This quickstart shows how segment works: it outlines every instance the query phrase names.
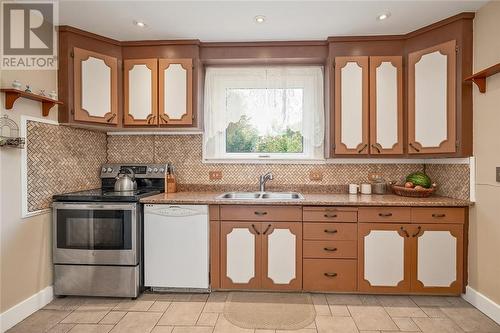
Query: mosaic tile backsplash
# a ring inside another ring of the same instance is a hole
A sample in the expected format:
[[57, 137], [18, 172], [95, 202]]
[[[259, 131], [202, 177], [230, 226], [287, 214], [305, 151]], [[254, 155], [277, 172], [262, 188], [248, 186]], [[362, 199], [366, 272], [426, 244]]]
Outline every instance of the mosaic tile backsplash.
[[[256, 190], [258, 186], [258, 176], [270, 170], [275, 175], [274, 179], [268, 183], [268, 189], [286, 189], [299, 191], [320, 192], [347, 192], [346, 184], [366, 182], [370, 173], [379, 173], [387, 180], [393, 180], [400, 183], [411, 172], [423, 170], [424, 165], [420, 164], [214, 164], [202, 163], [202, 135], [146, 135], [142, 136], [126, 135], [108, 136], [108, 162], [112, 163], [129, 162], [145, 162], [164, 163], [171, 162], [175, 166], [177, 179], [180, 189], [221, 191], [226, 190]], [[429, 175], [438, 186], [437, 194], [462, 199], [469, 199], [469, 165], [457, 164], [446, 165], [436, 164], [430, 164], [425, 167]], [[209, 180], [209, 171], [222, 171], [222, 180]], [[311, 171], [322, 173], [322, 181], [313, 181], [309, 179]]]
[[32, 212], [50, 207], [52, 195], [62, 193], [96, 188], [100, 187], [99, 171], [102, 164], [106, 162], [107, 155], [106, 134], [80, 129], [31, 121], [27, 122], [27, 173], [28, 211]]
[[[67, 192], [96, 188], [100, 186], [99, 171], [102, 163], [166, 163], [171, 162], [175, 166], [179, 190], [217, 191], [240, 190], [257, 190], [259, 175], [269, 171], [274, 172], [274, 180], [268, 182], [268, 190], [292, 190], [304, 192], [316, 192], [343, 193], [347, 192], [347, 184], [366, 182], [370, 173], [380, 173], [384, 179], [402, 182], [407, 174], [424, 169], [423, 164], [216, 164], [202, 163], [202, 135], [117, 135], [107, 136], [103, 133], [69, 127], [28, 121], [27, 129], [28, 210], [32, 212], [50, 207], [52, 195]], [[425, 169], [432, 180], [438, 184], [437, 194], [462, 199], [469, 199], [469, 166], [462, 164], [426, 164]], [[209, 180], [209, 171], [222, 171], [222, 180]], [[322, 173], [322, 179], [314, 181], [310, 179], [310, 172]]]

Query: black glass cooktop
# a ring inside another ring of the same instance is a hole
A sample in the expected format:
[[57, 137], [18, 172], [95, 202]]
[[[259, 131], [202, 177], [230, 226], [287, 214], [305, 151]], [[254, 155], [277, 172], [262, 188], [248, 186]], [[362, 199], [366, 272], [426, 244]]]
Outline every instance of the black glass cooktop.
[[136, 202], [145, 197], [161, 193], [159, 189], [146, 188], [133, 191], [116, 192], [111, 189], [108, 190], [104, 189], [97, 189], [74, 192], [55, 195], [53, 197], [53, 201], [84, 202]]

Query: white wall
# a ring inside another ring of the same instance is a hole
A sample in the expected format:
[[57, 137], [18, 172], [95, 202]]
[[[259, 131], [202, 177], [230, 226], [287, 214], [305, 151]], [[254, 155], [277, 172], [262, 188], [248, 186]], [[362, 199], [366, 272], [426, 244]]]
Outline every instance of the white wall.
[[[485, 94], [480, 93], [474, 85], [474, 148], [476, 159], [476, 205], [471, 209], [469, 245], [469, 286], [486, 296], [500, 305], [500, 262], [499, 258], [500, 248], [500, 184], [495, 179], [495, 167], [500, 166], [500, 137], [499, 133], [500, 123], [500, 73], [487, 79], [487, 90]], [[474, 73], [500, 62], [500, 1], [491, 1], [480, 9], [476, 15], [474, 22]]]
[[[52, 284], [51, 246], [51, 217], [48, 213], [24, 219], [21, 216], [21, 151], [17, 149], [0, 148], [0, 155], [0, 270], [0, 313], [4, 313], [10, 308], [37, 293]], [[48, 92], [57, 89], [57, 71], [1, 71], [0, 78], [2, 87], [9, 87], [14, 79], [30, 84], [34, 92], [44, 89]], [[6, 96], [2, 93], [0, 97], [1, 108], [1, 114], [6, 114], [20, 126], [20, 115], [26, 115], [41, 118], [41, 104], [32, 100], [18, 99], [15, 103], [14, 108], [10, 110], [5, 110], [4, 100]], [[57, 120], [57, 107], [51, 110], [48, 119]]]

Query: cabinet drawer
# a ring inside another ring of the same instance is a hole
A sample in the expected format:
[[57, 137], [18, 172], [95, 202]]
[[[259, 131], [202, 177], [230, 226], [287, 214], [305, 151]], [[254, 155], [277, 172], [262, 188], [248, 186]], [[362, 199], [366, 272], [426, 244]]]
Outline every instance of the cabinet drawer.
[[357, 258], [357, 241], [314, 241], [308, 240], [303, 242], [303, 258], [325, 258], [327, 259], [332, 258]]
[[411, 219], [412, 223], [448, 223], [463, 224], [465, 220], [465, 208], [447, 208], [433, 207], [431, 208], [411, 208]]
[[406, 223], [410, 223], [411, 219], [411, 208], [393, 207], [365, 207], [359, 209], [358, 218], [359, 222], [389, 222]]
[[357, 210], [353, 209], [349, 209], [332, 207], [304, 207], [303, 212], [303, 221], [322, 222], [357, 222]]
[[357, 240], [357, 224], [337, 223], [303, 223], [303, 238], [307, 240]]
[[336, 259], [303, 259], [303, 287], [305, 291], [356, 291], [356, 287], [357, 283], [356, 278], [356, 260]]
[[302, 208], [299, 206], [279, 206], [237, 205], [220, 205], [220, 216], [221, 220], [240, 221], [244, 221], [248, 220], [255, 221], [302, 221]]

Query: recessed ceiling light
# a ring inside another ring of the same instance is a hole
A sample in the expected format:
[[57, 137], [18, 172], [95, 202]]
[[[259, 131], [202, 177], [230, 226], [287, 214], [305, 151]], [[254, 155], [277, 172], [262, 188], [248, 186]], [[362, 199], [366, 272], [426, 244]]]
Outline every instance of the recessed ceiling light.
[[391, 15], [391, 13], [389, 12], [384, 12], [386, 13], [382, 13], [377, 16], [377, 20], [381, 21], [386, 19], [390, 17]]
[[266, 18], [266, 17], [262, 15], [258, 15], [254, 18], [257, 24], [258, 23], [260, 24], [265, 22]]
[[146, 24], [144, 22], [140, 21], [135, 21], [134, 19], [133, 24], [135, 25], [141, 28], [147, 27], [146, 26]]

